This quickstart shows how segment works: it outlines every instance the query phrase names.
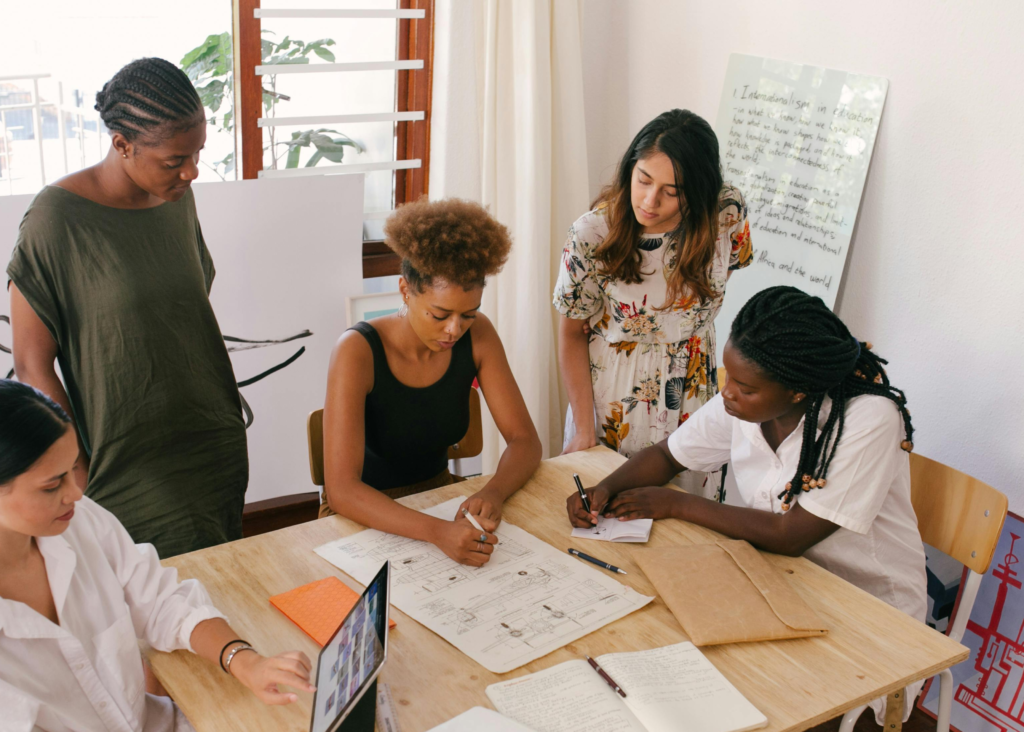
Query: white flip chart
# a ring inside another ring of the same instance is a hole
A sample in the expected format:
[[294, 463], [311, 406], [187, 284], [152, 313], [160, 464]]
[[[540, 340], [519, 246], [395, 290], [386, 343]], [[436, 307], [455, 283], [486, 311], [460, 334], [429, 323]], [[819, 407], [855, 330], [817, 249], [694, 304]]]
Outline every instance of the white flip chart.
[[716, 321], [719, 349], [723, 348], [729, 328], [738, 310], [754, 293], [773, 285], [792, 285], [821, 298], [833, 308], [847, 257], [888, 88], [887, 79], [809, 65], [734, 53], [730, 58], [715, 126], [725, 181], [738, 187], [746, 197], [754, 260], [750, 267], [731, 276], [722, 309]]

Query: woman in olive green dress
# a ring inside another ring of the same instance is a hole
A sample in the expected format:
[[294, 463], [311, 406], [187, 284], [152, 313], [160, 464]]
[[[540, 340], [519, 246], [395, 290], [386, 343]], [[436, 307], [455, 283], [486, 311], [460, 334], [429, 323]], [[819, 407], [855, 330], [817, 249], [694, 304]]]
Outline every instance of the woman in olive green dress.
[[[241, 517], [248, 477], [247, 445], [236, 381], [208, 295], [214, 276], [213, 262], [203, 240], [191, 188], [207, 132], [202, 104], [187, 76], [166, 60], [151, 58], [134, 61], [116, 74], [97, 96], [97, 108], [113, 139], [105, 160], [42, 189], [23, 219], [9, 268], [14, 360], [17, 377], [50, 395], [74, 418], [80, 440], [79, 481], [87, 486], [87, 495], [115, 514], [136, 542], [153, 542], [162, 558], [241, 538]], [[56, 376], [55, 361], [59, 364], [64, 383]]]

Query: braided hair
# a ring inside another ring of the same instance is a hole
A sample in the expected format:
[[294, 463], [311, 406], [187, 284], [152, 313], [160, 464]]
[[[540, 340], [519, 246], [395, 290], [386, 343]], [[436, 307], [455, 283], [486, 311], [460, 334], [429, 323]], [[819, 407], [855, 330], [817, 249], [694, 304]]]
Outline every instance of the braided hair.
[[97, 94], [95, 107], [109, 131], [120, 133], [129, 141], [134, 141], [140, 136], [147, 135], [166, 125], [170, 125], [172, 131], [182, 131], [201, 123], [204, 112], [200, 97], [186, 74], [173, 64], [163, 59], [151, 57], [136, 60], [125, 66], [110, 79]]
[[[802, 447], [795, 475], [778, 496], [785, 512], [799, 492], [825, 487], [828, 470], [842, 436], [847, 401], [861, 395], [883, 396], [895, 403], [902, 416], [906, 435], [900, 446], [909, 453], [913, 448], [913, 428], [904, 392], [891, 385], [883, 366], [887, 361], [873, 353], [871, 344], [854, 338], [844, 323], [820, 299], [793, 287], [775, 286], [758, 292], [741, 308], [732, 325], [730, 339], [733, 346], [746, 358], [787, 388], [807, 395]], [[832, 399], [832, 408], [819, 436], [815, 438], [820, 411], [826, 395]]]

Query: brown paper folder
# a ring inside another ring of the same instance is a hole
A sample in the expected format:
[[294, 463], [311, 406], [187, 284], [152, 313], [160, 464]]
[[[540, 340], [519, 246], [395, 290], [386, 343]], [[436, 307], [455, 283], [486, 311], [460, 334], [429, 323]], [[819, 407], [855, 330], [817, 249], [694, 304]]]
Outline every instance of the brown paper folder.
[[634, 557], [693, 643], [698, 646], [816, 636], [827, 633], [827, 628], [819, 617], [789, 585], [784, 577], [776, 570], [746, 541], [721, 540], [714, 544], [636, 550]]

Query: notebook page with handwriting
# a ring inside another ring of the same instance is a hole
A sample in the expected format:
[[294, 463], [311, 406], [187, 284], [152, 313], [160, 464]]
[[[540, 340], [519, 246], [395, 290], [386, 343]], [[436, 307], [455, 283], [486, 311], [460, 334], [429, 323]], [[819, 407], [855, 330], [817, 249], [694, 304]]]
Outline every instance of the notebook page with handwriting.
[[638, 519], [627, 521], [620, 521], [619, 519], [599, 516], [597, 524], [589, 528], [574, 528], [570, 535], [574, 537], [594, 540], [627, 543], [643, 543], [648, 542], [653, 523], [653, 519]]
[[596, 659], [609, 675], [619, 683], [628, 696], [623, 701], [649, 732], [664, 732], [679, 729], [681, 721], [688, 732], [744, 732], [767, 725], [767, 718], [759, 711], [730, 683], [692, 643], [683, 643], [645, 651], [607, 654]]
[[622, 700], [590, 666], [584, 659], [566, 662], [539, 672], [489, 686], [486, 693], [499, 712], [538, 732], [646, 732], [645, 727], [624, 704]]

